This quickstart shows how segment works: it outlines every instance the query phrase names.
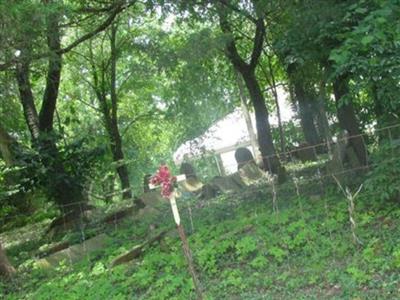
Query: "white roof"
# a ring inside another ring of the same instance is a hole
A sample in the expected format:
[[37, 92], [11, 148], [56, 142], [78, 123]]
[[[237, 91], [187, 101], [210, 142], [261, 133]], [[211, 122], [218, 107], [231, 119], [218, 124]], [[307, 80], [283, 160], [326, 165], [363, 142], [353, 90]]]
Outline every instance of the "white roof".
[[[249, 137], [245, 120], [242, 112], [240, 108], [237, 108], [231, 113], [215, 123], [202, 135], [181, 145], [173, 155], [174, 162], [178, 164], [182, 161], [185, 155], [189, 157], [195, 157], [207, 152], [211, 152], [248, 141], [249, 141]], [[288, 96], [281, 87], [278, 91], [278, 98], [281, 111], [281, 117], [283, 122], [286, 122], [293, 118], [293, 112], [287, 100]], [[278, 126], [278, 119], [275, 112], [271, 112], [269, 119], [271, 126], [276, 127]], [[250, 112], [254, 130], [256, 133], [254, 113]]]

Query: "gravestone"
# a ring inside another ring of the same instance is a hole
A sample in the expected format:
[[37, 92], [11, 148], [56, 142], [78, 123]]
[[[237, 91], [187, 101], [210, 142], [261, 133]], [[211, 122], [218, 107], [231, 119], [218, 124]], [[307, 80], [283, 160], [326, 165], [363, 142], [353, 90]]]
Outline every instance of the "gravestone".
[[339, 134], [337, 139], [337, 143], [333, 147], [333, 152], [332, 159], [327, 164], [327, 170], [328, 174], [335, 175], [340, 182], [345, 182], [347, 177], [352, 177], [353, 169], [357, 169], [361, 166], [354, 150], [350, 145], [349, 140], [348, 133], [345, 131]]
[[194, 168], [191, 164], [187, 162], [183, 162], [180, 167], [180, 174], [184, 174], [186, 176], [186, 180], [183, 181], [178, 184], [186, 191], [192, 193], [200, 193], [203, 187], [203, 183], [199, 180], [197, 176]]
[[244, 147], [241, 147], [237, 148], [234, 155], [235, 155], [235, 159], [238, 165], [238, 170], [244, 166], [246, 164], [250, 162], [255, 162], [252, 152], [248, 149]]
[[197, 178], [197, 176], [193, 166], [189, 163], [187, 162], [183, 162], [180, 167], [180, 174], [185, 174], [186, 178], [186, 181], [189, 178]]
[[141, 198], [143, 202], [144, 202], [146, 206], [157, 207], [160, 205], [164, 205], [166, 202], [162, 197], [158, 191], [155, 191], [153, 190], [142, 195]]
[[[236, 178], [235, 173], [226, 177], [218, 176], [215, 177], [209, 182], [214, 186], [219, 190], [224, 193], [238, 191], [242, 188], [242, 184], [238, 183], [238, 178]], [[239, 179], [240, 181], [240, 176]]]
[[259, 182], [264, 181], [265, 175], [264, 171], [259, 168], [254, 162], [249, 162], [241, 167], [238, 172], [241, 178], [241, 181], [247, 186], [249, 186], [255, 184]]
[[298, 146], [297, 146], [293, 152], [293, 156], [298, 159], [302, 162], [313, 161], [317, 160], [317, 159], [314, 147], [311, 146], [307, 143], [302, 143]]
[[215, 185], [208, 183], [206, 183], [202, 188], [200, 196], [200, 199], [207, 200], [211, 199], [219, 195], [220, 194], [220, 190]]
[[74, 245], [52, 254], [46, 257], [40, 259], [35, 262], [36, 267], [44, 269], [59, 266], [60, 263], [64, 261], [68, 263], [75, 263], [81, 260], [95, 251], [100, 250], [104, 248], [106, 244], [107, 234], [102, 234], [84, 241], [83, 243]]

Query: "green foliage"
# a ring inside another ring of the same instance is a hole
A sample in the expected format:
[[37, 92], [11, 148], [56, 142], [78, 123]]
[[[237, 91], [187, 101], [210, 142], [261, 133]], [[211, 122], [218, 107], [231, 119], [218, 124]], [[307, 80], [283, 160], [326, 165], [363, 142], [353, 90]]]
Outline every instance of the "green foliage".
[[251, 254], [257, 249], [257, 242], [253, 237], [249, 236], [250, 237], [245, 237], [238, 241], [235, 246], [236, 250], [236, 254], [238, 255], [238, 259], [240, 260], [244, 260], [246, 258]]
[[[0, 160], [0, 215], [2, 231], [52, 218], [57, 213], [48, 200], [55, 200], [57, 182], [67, 182], [79, 192], [90, 182], [92, 194], [105, 195], [116, 187], [114, 181], [116, 164], [110, 150], [114, 146], [104, 123], [104, 110], [111, 102], [110, 46], [108, 42], [110, 27], [98, 32], [97, 27], [114, 12], [120, 12], [112, 23], [118, 26], [115, 81], [118, 97], [115, 113], [132, 185], [136, 194], [142, 192], [142, 175], [153, 172], [163, 159], [170, 163], [172, 154], [180, 144], [205, 132], [210, 126], [237, 106], [239, 97], [234, 73], [222, 50], [229, 37], [221, 33], [212, 1], [169, 1], [157, 1], [34, 1], [0, 2], [0, 68], [11, 62], [11, 67], [0, 74], [0, 120], [20, 146], [15, 165], [6, 167]], [[209, 207], [190, 199], [196, 206], [195, 228], [189, 237], [197, 270], [208, 297], [216, 299], [256, 299], [265, 297], [285, 299], [336, 298], [344, 299], [370, 298], [391, 299], [398, 291], [400, 257], [398, 228], [400, 213], [397, 206], [400, 195], [398, 148], [383, 144], [383, 135], [378, 150], [372, 154], [371, 168], [356, 207], [357, 234], [366, 243], [358, 248], [352, 245], [347, 208], [342, 196], [329, 192], [316, 199], [291, 195], [294, 188], [285, 184], [278, 191], [279, 213], [270, 212], [270, 188], [222, 196]], [[384, 125], [398, 122], [399, 111], [400, 53], [399, 0], [335, 1], [308, 0], [304, 1], [243, 1], [228, 1], [229, 17], [240, 54], [248, 61], [253, 47], [254, 19], [266, 15], [266, 41], [255, 73], [264, 95], [270, 94], [272, 81], [292, 92], [291, 80], [299, 80], [314, 101], [322, 101], [332, 121], [336, 121], [337, 108], [332, 100], [332, 83], [339, 75], [348, 74], [350, 91], [345, 99], [354, 103], [356, 117], [362, 125]], [[148, 248], [131, 264], [108, 269], [111, 260], [145, 239], [151, 221], [164, 228], [168, 219], [154, 215], [141, 222], [123, 224], [113, 233], [104, 223], [83, 229], [87, 237], [105, 230], [110, 236], [107, 246], [92, 257], [72, 266], [66, 262], [56, 269], [48, 272], [35, 269], [32, 257], [45, 241], [31, 240], [6, 249], [13, 262], [21, 265], [14, 285], [0, 287], [12, 299], [192, 299], [195, 295], [178, 237], [172, 236]], [[90, 39], [63, 55], [61, 80], [51, 133], [41, 135], [45, 140], [33, 145], [20, 102], [21, 95], [15, 80], [15, 60], [27, 59], [35, 105], [39, 114], [49, 65], [53, 56], [47, 45], [47, 17], [54, 14], [62, 16], [61, 44], [63, 48], [89, 33]], [[284, 125], [287, 148], [290, 149], [304, 138], [293, 121]], [[200, 177], [207, 179], [219, 174], [214, 161], [210, 158], [196, 163]], [[287, 170], [303, 176], [322, 166], [318, 162], [288, 166]], [[81, 240], [82, 232], [73, 231], [63, 238], [74, 243]], [[274, 97], [266, 97], [266, 106], [271, 110], [275, 108]], [[276, 146], [280, 138], [278, 129], [272, 129], [273, 141]], [[96, 101], [99, 91], [105, 96], [105, 106]], [[185, 227], [189, 228], [188, 217], [184, 215]], [[47, 147], [50, 140], [58, 148]], [[62, 164], [65, 174], [56, 170]], [[311, 193], [321, 190], [313, 185]], [[287, 74], [292, 66], [296, 74]], [[395, 202], [388, 210], [388, 201]]]
[[[40, 148], [42, 150], [32, 149], [24, 149], [23, 152], [17, 153], [15, 166], [8, 168], [3, 167], [0, 170], [3, 176], [12, 176], [18, 179], [18, 184], [11, 186], [12, 185], [4, 186], [0, 194], [0, 200], [3, 199], [2, 204], [7, 205], [4, 201], [14, 194], [20, 193], [27, 193], [39, 190], [43, 190], [47, 193], [49, 200], [58, 200], [53, 198], [57, 193], [55, 192], [56, 186], [54, 186], [55, 182], [64, 181], [68, 181], [71, 187], [84, 186], [88, 178], [96, 168], [96, 161], [101, 157], [104, 152], [101, 148], [91, 148], [87, 139], [80, 139], [67, 144], [63, 144], [58, 152], [58, 155], [54, 155], [54, 149], [46, 147]], [[65, 170], [64, 179], [57, 171], [56, 166], [59, 162], [64, 166]], [[56, 180], [49, 180], [49, 176], [54, 178]], [[14, 203], [17, 207], [19, 203]], [[43, 142], [47, 144], [48, 140]]]
[[[382, 226], [382, 215], [387, 215], [387, 210], [372, 213], [370, 207], [359, 201], [356, 208], [359, 235], [365, 243], [359, 250], [352, 244], [346, 205], [340, 194], [326, 194], [324, 199], [316, 201], [302, 196], [303, 213], [299, 212], [298, 206], [293, 204], [296, 198], [279, 197], [281, 213], [274, 213], [266, 200], [265, 190], [240, 199], [240, 206], [233, 207], [227, 202], [234, 200], [230, 197], [221, 197], [215, 205], [199, 210], [194, 220], [196, 230], [188, 236], [198, 274], [206, 295], [210, 299], [232, 298], [236, 295], [242, 298], [259, 298], [266, 290], [273, 297], [304, 299], [324, 297], [334, 292], [338, 298], [355, 297], [374, 297], [378, 295], [382, 299], [390, 299], [396, 289], [400, 259], [398, 244], [400, 237], [396, 229], [399, 223], [395, 215], [400, 213], [395, 209], [393, 217], [385, 216], [387, 226]], [[52, 299], [60, 297], [67, 299], [83, 298], [88, 299], [106, 298], [112, 299], [191, 299], [195, 297], [194, 287], [182, 252], [181, 243], [177, 236], [165, 237], [160, 243], [146, 249], [142, 255], [129, 264], [108, 269], [111, 260], [144, 240], [149, 223], [157, 222], [157, 219], [138, 223], [126, 222], [118, 226], [118, 231], [110, 230], [107, 245], [100, 253], [71, 267], [68, 262], [53, 271], [42, 271], [32, 268], [27, 261], [21, 279], [22, 290], [9, 291], [11, 299], [19, 297], [23, 291], [26, 299]], [[183, 221], [186, 228], [190, 225], [183, 208]], [[161, 220], [160, 227], [168, 226], [169, 220]], [[19, 248], [9, 254], [32, 250]], [[30, 259], [28, 254], [20, 259]]]
[[394, 201], [399, 203], [400, 191], [400, 184], [399, 180], [400, 176], [400, 161], [398, 158], [400, 147], [390, 144], [384, 140], [378, 150], [374, 152], [372, 158], [373, 166], [367, 177], [365, 184], [365, 188], [367, 189], [370, 199], [378, 200], [380, 202]]

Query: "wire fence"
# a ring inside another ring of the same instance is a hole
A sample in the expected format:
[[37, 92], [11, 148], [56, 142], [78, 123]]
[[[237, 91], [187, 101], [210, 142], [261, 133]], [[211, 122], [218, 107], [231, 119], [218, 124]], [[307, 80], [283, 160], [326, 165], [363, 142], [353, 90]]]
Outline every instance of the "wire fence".
[[[358, 193], [346, 193], [346, 187], [350, 186], [356, 191], [363, 191], [362, 185], [366, 173], [378, 166], [383, 161], [375, 162], [369, 155], [381, 147], [386, 154], [385, 163], [394, 164], [399, 158], [396, 151], [400, 144], [400, 140], [396, 139], [400, 125], [395, 125], [360, 135], [342, 138], [335, 141], [335, 145], [323, 143], [302, 148], [311, 151], [315, 156], [313, 161], [303, 162], [296, 156], [299, 149], [267, 157], [286, 157], [287, 181], [283, 184], [279, 184], [274, 176], [265, 175], [252, 185], [247, 186], [222, 193], [222, 197], [203, 199], [194, 193], [182, 193], [182, 197], [178, 198], [178, 205], [186, 232], [193, 235], [207, 214], [218, 213], [216, 217], [220, 222], [224, 219], [233, 219], [242, 206], [263, 207], [266, 211], [279, 215], [287, 206], [295, 207], [299, 212], [299, 219], [304, 217], [305, 197], [318, 196], [319, 201], [324, 202], [326, 218], [328, 218], [331, 203], [327, 202], [325, 198], [329, 191], [336, 190], [348, 201], [349, 217], [349, 232], [352, 236], [354, 243], [362, 243], [356, 232], [357, 206], [355, 199]], [[111, 237], [115, 246], [128, 244], [133, 247], [138, 244], [143, 244], [152, 236], [160, 234], [160, 230], [174, 230], [174, 224], [168, 201], [161, 199], [158, 191], [153, 191], [150, 199], [158, 205], [146, 202], [145, 196], [140, 197], [146, 206], [138, 211], [132, 200], [123, 202], [121, 206], [109, 212], [106, 207], [100, 209], [89, 205], [90, 201], [72, 202], [60, 207], [62, 214], [53, 221], [47, 221], [0, 234], [0, 242], [5, 249], [13, 253], [18, 249], [31, 245], [32, 250], [28, 252], [29, 257], [21, 257], [16, 260], [24, 268], [24, 261], [33, 258], [38, 262], [44, 264], [52, 264], [54, 260], [73, 268], [77, 261], [85, 259], [92, 261], [98, 259], [98, 251], [105, 247], [107, 239]], [[363, 141], [367, 158], [365, 163], [353, 162], [346, 155], [355, 139]], [[330, 147], [338, 149], [332, 153], [321, 153], [320, 147]], [[142, 235], [135, 234], [136, 226], [148, 226]], [[3, 226], [12, 219], [21, 216], [6, 216], [0, 220]], [[379, 191], [369, 191], [369, 197], [380, 197]], [[130, 240], [129, 235], [136, 236], [138, 240]], [[70, 207], [80, 208], [71, 212]], [[27, 212], [24, 216], [28, 217], [32, 214]], [[69, 232], [70, 238], [63, 238]], [[332, 246], [334, 237], [330, 234]], [[195, 253], [200, 249], [191, 249]], [[287, 201], [295, 198], [295, 202]], [[155, 209], [146, 211], [149, 207]]]

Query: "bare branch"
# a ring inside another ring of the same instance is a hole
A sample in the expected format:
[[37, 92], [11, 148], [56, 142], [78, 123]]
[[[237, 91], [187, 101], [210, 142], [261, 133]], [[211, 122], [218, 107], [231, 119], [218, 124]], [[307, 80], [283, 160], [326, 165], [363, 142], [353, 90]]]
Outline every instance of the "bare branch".
[[256, 26], [256, 30], [254, 38], [253, 51], [251, 57], [250, 68], [254, 69], [257, 65], [259, 59], [261, 55], [263, 48], [264, 39], [265, 33], [265, 28], [264, 19], [260, 17], [257, 21]]

